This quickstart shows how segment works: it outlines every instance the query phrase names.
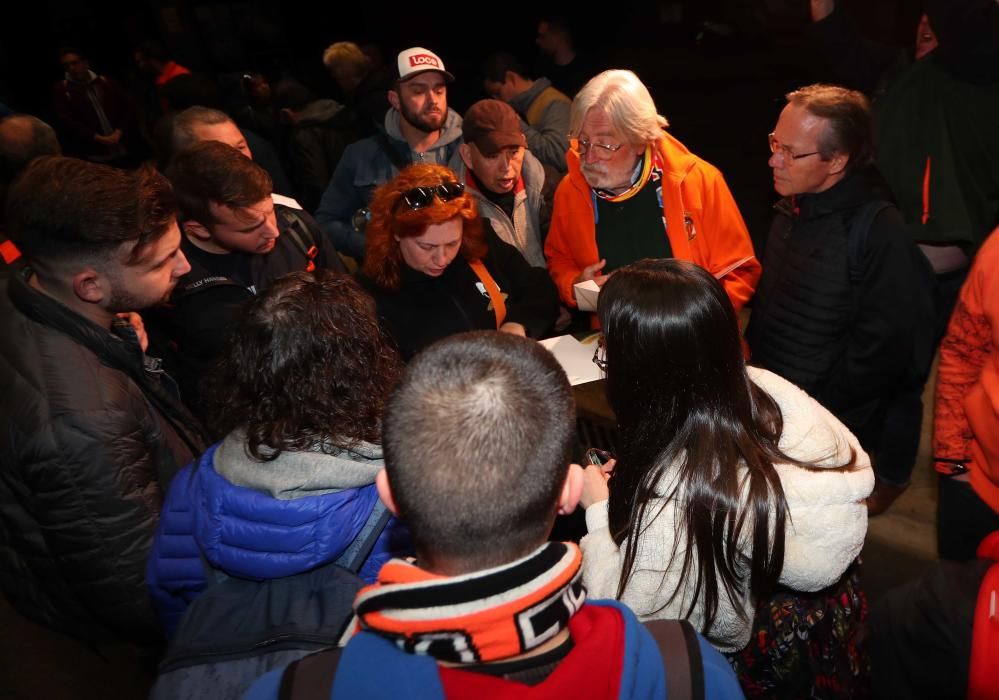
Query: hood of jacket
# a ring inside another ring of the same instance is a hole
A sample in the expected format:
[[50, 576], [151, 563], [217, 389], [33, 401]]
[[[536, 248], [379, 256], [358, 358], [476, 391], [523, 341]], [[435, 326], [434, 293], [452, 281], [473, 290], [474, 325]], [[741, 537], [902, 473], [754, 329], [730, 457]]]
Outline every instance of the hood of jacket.
[[[439, 139], [427, 152], [432, 152], [440, 150], [460, 140], [462, 136], [462, 117], [449, 107], [443, 124]], [[401, 113], [394, 109], [389, 109], [386, 113], [384, 124], [385, 131], [390, 138], [407, 144], [405, 148], [410, 149], [401, 130]], [[443, 157], [437, 158], [438, 162], [447, 163], [446, 152]]]
[[345, 550], [360, 531], [378, 497], [373, 481], [382, 464], [380, 447], [365, 444], [352, 451], [330, 455], [319, 452], [284, 452], [271, 462], [257, 462], [246, 453], [241, 435], [234, 433], [202, 455], [192, 475], [198, 500], [195, 504], [195, 539], [210, 564], [233, 575], [252, 579], [273, 578], [294, 574], [334, 561]]

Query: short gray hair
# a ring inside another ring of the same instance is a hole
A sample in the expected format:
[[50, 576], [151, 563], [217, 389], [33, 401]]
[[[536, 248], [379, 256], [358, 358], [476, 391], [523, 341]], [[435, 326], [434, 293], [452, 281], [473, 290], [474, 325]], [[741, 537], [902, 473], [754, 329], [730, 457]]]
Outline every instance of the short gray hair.
[[214, 125], [234, 121], [226, 113], [216, 109], [200, 106], [192, 106], [175, 115], [172, 122], [171, 139], [171, 153], [177, 153], [191, 147], [201, 140], [194, 134], [194, 127], [199, 124]]
[[648, 90], [635, 73], [628, 70], [606, 70], [588, 81], [572, 101], [570, 119], [570, 134], [574, 137], [578, 136], [585, 115], [592, 107], [599, 107], [605, 112], [613, 125], [627, 140], [631, 145], [638, 146], [656, 141], [662, 136], [662, 130], [669, 125], [667, 119], [659, 114]]

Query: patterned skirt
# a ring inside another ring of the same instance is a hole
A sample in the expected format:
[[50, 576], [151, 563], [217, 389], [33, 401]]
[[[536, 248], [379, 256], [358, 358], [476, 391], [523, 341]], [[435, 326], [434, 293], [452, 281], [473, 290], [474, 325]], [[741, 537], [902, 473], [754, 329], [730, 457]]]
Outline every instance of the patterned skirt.
[[779, 588], [770, 598], [759, 602], [756, 609], [751, 640], [744, 650], [727, 655], [738, 677], [747, 698], [811, 699], [868, 698], [869, 660], [863, 647], [864, 623], [868, 614], [867, 600], [859, 581], [859, 560], [832, 586], [814, 593], [805, 593]]

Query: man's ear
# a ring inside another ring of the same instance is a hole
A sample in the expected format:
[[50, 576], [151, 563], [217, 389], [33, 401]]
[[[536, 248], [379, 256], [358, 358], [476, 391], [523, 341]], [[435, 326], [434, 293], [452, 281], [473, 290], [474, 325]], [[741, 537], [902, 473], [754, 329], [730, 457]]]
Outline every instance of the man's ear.
[[71, 281], [71, 285], [74, 293], [79, 299], [87, 303], [98, 304], [105, 300], [110, 291], [104, 276], [92, 267], [86, 267], [74, 274]]
[[383, 468], [377, 473], [375, 483], [378, 494], [381, 500], [388, 510], [394, 515], [398, 517], [399, 511], [394, 498], [385, 468]]
[[400, 99], [399, 94], [395, 89], [390, 89], [387, 93], [388, 100], [392, 108], [397, 111], [401, 111], [400, 106]]
[[575, 511], [581, 497], [584, 479], [582, 466], [574, 463], [569, 465], [568, 471], [562, 490], [560, 498], [558, 511], [560, 515], [569, 515]]
[[459, 145], [459, 154], [466, 168], [470, 171], [472, 171], [472, 166], [470, 158], [470, 148], [469, 144], [463, 143]]
[[829, 161], [829, 175], [837, 175], [845, 170], [849, 162], [849, 155], [842, 153], [836, 153]]
[[192, 220], [186, 220], [181, 225], [182, 230], [186, 235], [199, 240], [208, 241], [212, 238], [211, 233], [204, 225], [199, 222]]

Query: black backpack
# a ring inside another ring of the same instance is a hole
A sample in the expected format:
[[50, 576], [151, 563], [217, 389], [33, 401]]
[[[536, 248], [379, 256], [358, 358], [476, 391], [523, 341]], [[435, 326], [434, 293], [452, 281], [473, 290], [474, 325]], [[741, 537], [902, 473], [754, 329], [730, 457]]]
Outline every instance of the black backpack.
[[352, 619], [354, 598], [363, 583], [357, 574], [391, 516], [379, 500], [352, 544], [336, 561], [303, 573], [277, 579], [258, 581], [229, 577], [215, 569], [209, 569], [208, 588], [191, 603], [184, 615], [159, 670], [159, 675], [150, 698], [211, 698], [217, 700], [240, 698], [255, 680], [274, 668], [278, 668], [315, 651], [335, 646]]

